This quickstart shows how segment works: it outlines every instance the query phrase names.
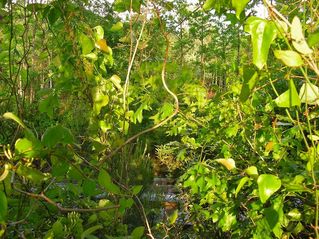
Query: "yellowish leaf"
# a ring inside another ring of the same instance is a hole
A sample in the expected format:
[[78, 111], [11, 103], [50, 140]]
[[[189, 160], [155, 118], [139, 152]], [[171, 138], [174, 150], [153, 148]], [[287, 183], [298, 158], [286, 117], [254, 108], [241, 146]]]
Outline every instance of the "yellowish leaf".
[[231, 170], [235, 168], [236, 168], [235, 161], [231, 158], [224, 159], [226, 158], [222, 158], [220, 159], [216, 159], [216, 161], [224, 166], [229, 170]]
[[265, 149], [268, 153], [269, 152], [272, 151], [274, 146], [274, 142], [272, 141], [271, 141], [267, 143]]
[[305, 55], [311, 54], [313, 52], [308, 45], [306, 41], [303, 33], [302, 26], [300, 20], [296, 15], [293, 19], [291, 26], [291, 33], [292, 43], [295, 49], [299, 52]]
[[100, 49], [102, 51], [106, 53], [109, 53], [109, 48], [107, 44], [105, 39], [101, 39], [96, 42], [96, 47]]

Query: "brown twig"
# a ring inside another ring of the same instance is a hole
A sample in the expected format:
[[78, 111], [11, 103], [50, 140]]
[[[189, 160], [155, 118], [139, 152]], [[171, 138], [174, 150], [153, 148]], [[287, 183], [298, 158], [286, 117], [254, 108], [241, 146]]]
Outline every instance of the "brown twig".
[[74, 212], [85, 213], [94, 212], [105, 211], [115, 209], [120, 207], [120, 205], [114, 205], [106, 207], [96, 208], [67, 208], [62, 206], [54, 201], [48, 197], [42, 192], [39, 194], [29, 192], [16, 188], [14, 184], [12, 184], [12, 188], [16, 191], [23, 194], [36, 199], [41, 199], [50, 204], [54, 206], [59, 210], [64, 213], [70, 212]]

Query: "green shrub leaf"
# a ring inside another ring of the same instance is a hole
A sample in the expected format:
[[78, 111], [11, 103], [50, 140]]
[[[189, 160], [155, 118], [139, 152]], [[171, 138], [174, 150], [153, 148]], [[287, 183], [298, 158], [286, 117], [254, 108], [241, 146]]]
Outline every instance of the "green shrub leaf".
[[275, 50], [274, 53], [275, 57], [282, 61], [286, 66], [293, 67], [298, 67], [303, 65], [303, 61], [301, 57], [297, 52], [289, 50], [284, 51], [280, 50]]
[[268, 58], [268, 54], [271, 43], [273, 42], [277, 35], [277, 29], [274, 23], [257, 17], [249, 17], [246, 23], [245, 30], [247, 32], [251, 35], [253, 48], [253, 63], [260, 69], [262, 69], [266, 64]]
[[295, 106], [300, 106], [301, 102], [298, 94], [294, 84], [293, 80], [290, 80], [289, 83], [289, 89], [285, 92], [280, 95], [275, 99], [275, 103], [276, 103], [278, 107], [285, 107], [289, 108]]
[[262, 203], [265, 203], [269, 198], [271, 196], [277, 191], [280, 189], [281, 185], [281, 181], [277, 176], [269, 174], [263, 174], [259, 176], [257, 180], [259, 195], [259, 197]]

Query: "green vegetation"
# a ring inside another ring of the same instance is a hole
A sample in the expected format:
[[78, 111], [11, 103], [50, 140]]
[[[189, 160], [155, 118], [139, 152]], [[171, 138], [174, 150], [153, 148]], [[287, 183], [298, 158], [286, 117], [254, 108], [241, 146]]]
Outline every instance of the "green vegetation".
[[[0, 238], [186, 238], [251, 238], [258, 239], [319, 238], [319, 115], [318, 111], [319, 99], [319, 4], [315, 0], [303, 1], [233, 0], [162, 1], [116, 0], [112, 3], [96, 0], [54, 0], [50, 1], [0, 0]], [[257, 6], [263, 6], [268, 12], [268, 18], [261, 18], [256, 15]]]

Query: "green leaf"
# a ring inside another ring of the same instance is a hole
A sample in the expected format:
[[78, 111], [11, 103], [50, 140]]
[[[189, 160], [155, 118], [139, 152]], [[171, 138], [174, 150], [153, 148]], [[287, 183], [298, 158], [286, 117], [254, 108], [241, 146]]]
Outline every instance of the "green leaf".
[[18, 175], [22, 176], [28, 179], [37, 184], [39, 184], [47, 178], [42, 172], [34, 168], [28, 167], [24, 165], [19, 165], [19, 166], [16, 171]]
[[139, 239], [143, 236], [144, 232], [144, 227], [142, 226], [140, 227], [136, 227], [131, 234], [131, 237], [134, 239]]
[[124, 214], [125, 210], [131, 208], [134, 203], [133, 199], [131, 198], [128, 199], [122, 198], [119, 201], [120, 206], [119, 208], [119, 212], [123, 214]]
[[258, 73], [253, 69], [249, 67], [244, 67], [243, 70], [243, 77], [244, 81], [239, 98], [240, 97], [241, 102], [244, 102], [248, 100], [249, 96], [254, 88], [258, 78]]
[[281, 238], [283, 231], [281, 227], [281, 226], [284, 222], [284, 218], [283, 205], [284, 202], [283, 197], [279, 196], [273, 200], [273, 204], [270, 208], [266, 208], [264, 211], [265, 217], [269, 226], [272, 230], [273, 232], [276, 236], [276, 238]]
[[268, 54], [270, 46], [275, 39], [277, 35], [277, 30], [275, 25], [273, 22], [265, 20], [260, 18], [254, 17], [249, 17], [247, 21], [246, 22], [245, 31], [249, 33], [251, 35], [253, 48], [253, 63], [260, 69], [261, 69], [266, 65], [268, 57]]
[[281, 185], [281, 181], [277, 176], [269, 174], [262, 174], [258, 177], [257, 181], [259, 194], [259, 197], [262, 203], [265, 203], [269, 198], [271, 196], [277, 191], [280, 189]]
[[236, 198], [238, 194], [244, 185], [248, 182], [249, 182], [249, 178], [247, 177], [243, 177], [239, 182], [235, 191], [235, 196]]
[[87, 36], [82, 33], [81, 32], [79, 39], [80, 44], [82, 49], [82, 53], [83, 55], [87, 55], [87, 54], [91, 53], [95, 46], [93, 40]]
[[3, 114], [3, 117], [6, 119], [10, 119], [14, 121], [19, 124], [22, 128], [27, 129], [26, 125], [23, 123], [21, 119], [20, 119], [14, 114], [10, 112], [5, 112], [7, 113]]
[[239, 20], [240, 19], [240, 15], [245, 8], [246, 6], [250, 1], [251, 0], [232, 0], [232, 5], [236, 12], [236, 16]]
[[121, 85], [121, 80], [119, 76], [115, 75], [113, 75], [110, 79], [111, 81], [117, 89], [121, 92], [123, 91], [123, 89]]
[[[115, 0], [114, 3], [114, 10], [118, 12], [123, 12], [128, 11], [130, 10], [131, 0]], [[141, 0], [132, 0], [132, 10], [135, 12], [139, 12], [139, 11], [141, 4]]]
[[41, 113], [45, 113], [51, 118], [53, 118], [54, 109], [58, 107], [59, 104], [57, 96], [53, 94], [49, 94], [46, 98], [41, 100], [39, 104], [39, 110]]
[[94, 103], [93, 108], [95, 114], [98, 115], [103, 107], [107, 106], [109, 102], [109, 98], [108, 95], [104, 95], [102, 91], [96, 87], [92, 89], [93, 103]]
[[64, 229], [63, 224], [59, 221], [61, 220], [57, 220], [52, 226], [52, 230], [54, 234], [55, 237], [63, 237], [64, 235]]
[[177, 209], [172, 213], [173, 214], [169, 216], [168, 221], [170, 225], [173, 225], [176, 221], [178, 217], [178, 210]]
[[319, 88], [315, 85], [309, 82], [305, 82], [301, 87], [300, 89], [299, 96], [302, 103], [306, 103], [309, 105], [314, 105], [319, 104]]
[[53, 7], [53, 9], [52, 7], [48, 13], [47, 17], [49, 22], [51, 26], [59, 19], [60, 16], [61, 18], [61, 10], [60, 12], [59, 8]]
[[51, 148], [55, 147], [58, 144], [62, 144], [64, 145], [69, 144], [73, 144], [74, 142], [74, 137], [69, 129], [66, 128], [60, 125], [56, 125], [56, 126], [49, 127], [45, 132], [42, 137], [42, 141], [45, 147]]
[[102, 169], [99, 174], [98, 176], [98, 180], [99, 184], [105, 188], [108, 192], [116, 194], [120, 194], [120, 190], [118, 186], [114, 184], [113, 183], [110, 176], [106, 171]]
[[257, 178], [258, 176], [258, 171], [256, 167], [255, 166], [252, 166], [248, 167], [245, 171], [246, 174], [251, 177]]
[[291, 33], [292, 43], [295, 49], [299, 52], [305, 55], [308, 55], [312, 53], [313, 52], [312, 49], [310, 49], [305, 39], [303, 32], [301, 23], [299, 18], [297, 17], [299, 16], [295, 16], [293, 19], [291, 26]]
[[95, 40], [98, 41], [104, 38], [104, 30], [102, 26], [97, 26], [92, 29], [95, 31], [94, 37], [95, 35]]
[[293, 106], [300, 106], [301, 102], [298, 94], [294, 84], [293, 80], [290, 80], [289, 83], [289, 89], [285, 92], [280, 95], [275, 99], [275, 103], [276, 103], [278, 107], [285, 107], [289, 108]]
[[96, 195], [96, 185], [95, 181], [87, 179], [83, 182], [83, 186], [82, 186], [84, 194], [88, 196], [92, 196]]
[[215, 1], [216, 0], [206, 0], [203, 6], [203, 10], [205, 11], [209, 11], [210, 10], [214, 7]]
[[5, 222], [8, 210], [8, 204], [6, 196], [4, 192], [2, 191], [0, 191], [0, 223], [4, 223]]
[[101, 225], [96, 225], [94, 226], [93, 226], [85, 230], [81, 235], [81, 239], [88, 238], [89, 238], [89, 234], [90, 235], [96, 231], [103, 228], [103, 226]]
[[301, 57], [297, 52], [289, 50], [281, 51], [283, 50], [275, 50], [274, 53], [275, 57], [283, 62], [286, 66], [293, 67], [299, 67], [303, 65], [303, 61]]
[[295, 221], [299, 221], [301, 219], [302, 215], [297, 208], [296, 208], [292, 209], [292, 210], [288, 212], [287, 216], [288, 216], [290, 220]]
[[111, 29], [110, 30], [111, 32], [115, 32], [119, 31], [123, 29], [123, 23], [119, 21], [119, 22], [116, 23], [112, 25]]
[[19, 138], [15, 143], [15, 149], [17, 153], [22, 155], [27, 158], [32, 158], [38, 156], [39, 152], [40, 148], [41, 150], [41, 145], [39, 141], [34, 142], [26, 138]]
[[95, 61], [99, 58], [98, 57], [95, 53], [90, 53], [85, 55], [84, 56], [84, 57], [89, 59], [93, 61]]
[[316, 32], [309, 34], [308, 39], [308, 43], [310, 47], [312, 47], [316, 46], [319, 42], [319, 31], [316, 31]]
[[134, 187], [133, 185], [132, 191], [133, 195], [135, 195], [139, 194], [143, 187], [143, 185], [135, 185]]

